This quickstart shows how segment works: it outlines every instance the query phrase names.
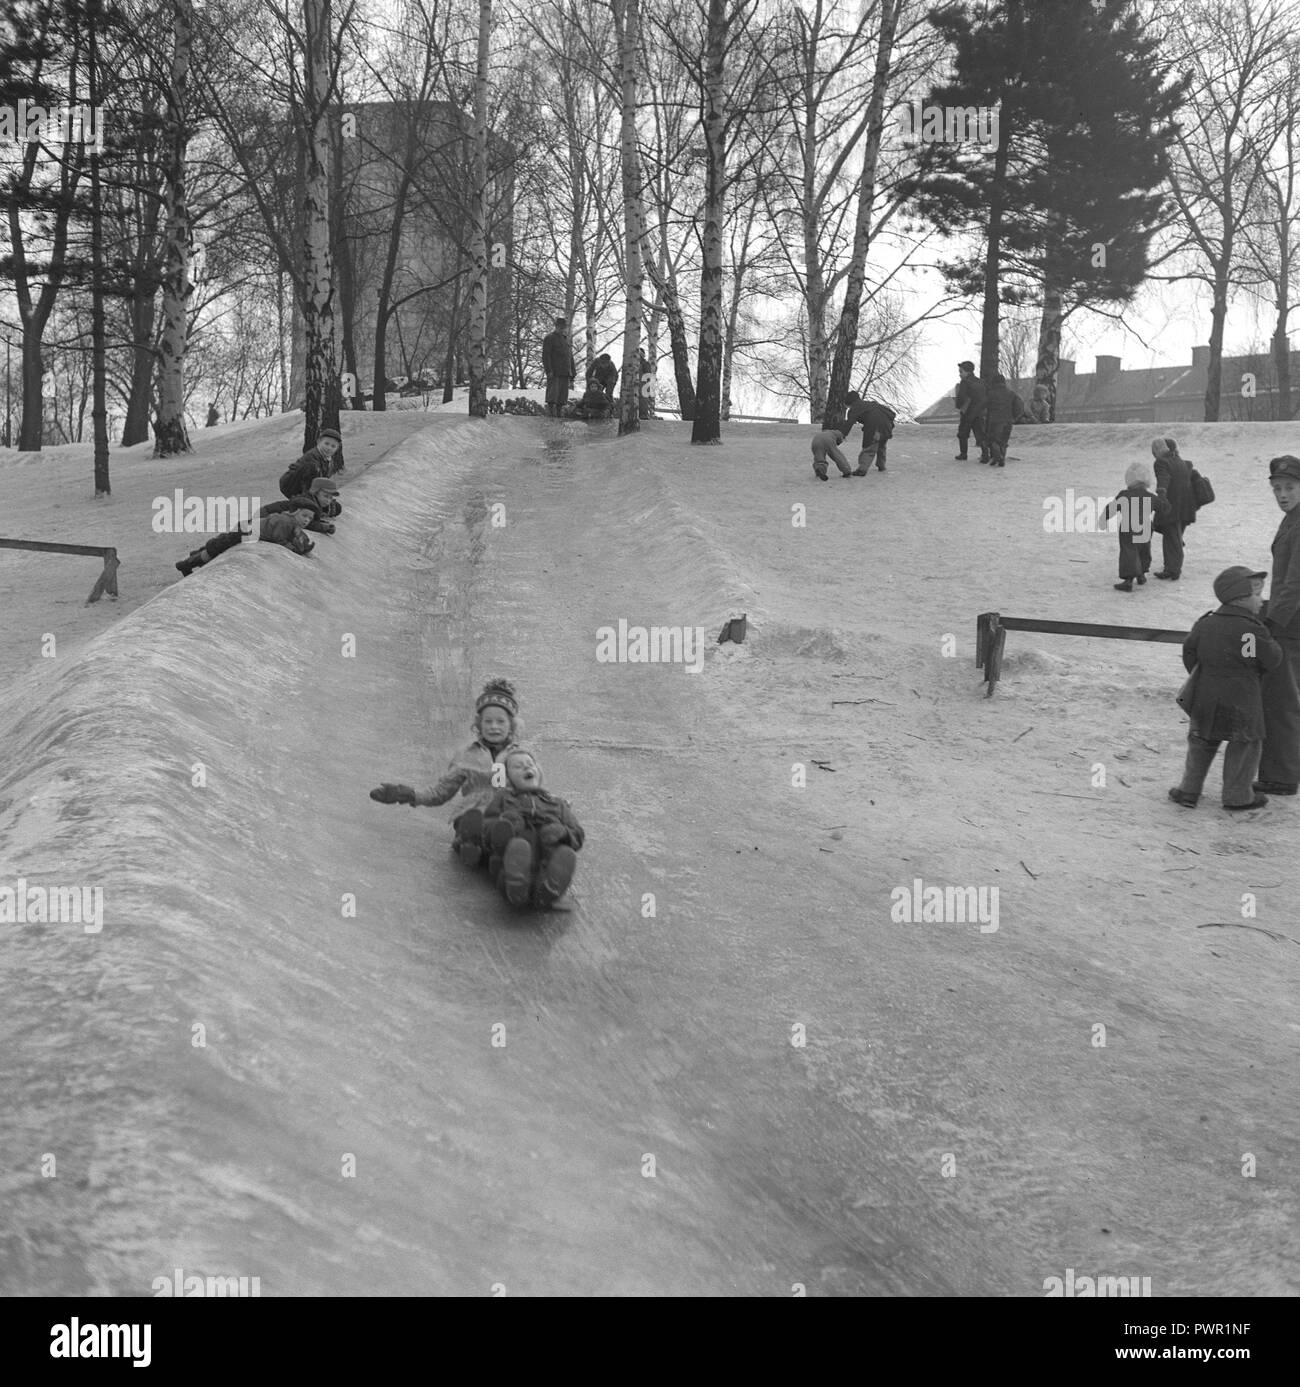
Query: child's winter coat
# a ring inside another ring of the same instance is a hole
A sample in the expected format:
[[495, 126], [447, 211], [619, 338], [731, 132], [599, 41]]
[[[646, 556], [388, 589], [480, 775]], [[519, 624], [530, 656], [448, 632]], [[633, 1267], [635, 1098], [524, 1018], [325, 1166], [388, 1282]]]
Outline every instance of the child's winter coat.
[[493, 767], [516, 742], [512, 734], [502, 746], [494, 750], [481, 740], [476, 739], [454, 757], [443, 774], [429, 792], [431, 805], [440, 805], [449, 801], [459, 792], [466, 801], [455, 809], [455, 818], [471, 809], [483, 809], [497, 792], [491, 781]]
[[280, 491], [286, 497], [293, 497], [310, 491], [311, 482], [319, 477], [329, 477], [343, 469], [342, 448], [338, 449], [331, 459], [327, 459], [314, 447], [300, 457], [280, 478]]
[[[1191, 701], [1184, 707], [1191, 720], [1191, 730], [1205, 740], [1237, 742], [1263, 740], [1264, 719], [1260, 676], [1280, 666], [1284, 653], [1263, 622], [1242, 607], [1229, 602], [1202, 617], [1194, 624], [1182, 647], [1184, 665], [1190, 672], [1199, 669], [1192, 684]], [[1254, 655], [1247, 655], [1246, 635], [1253, 636]]]
[[[579, 851], [585, 840], [585, 833], [566, 801], [545, 790], [523, 791], [508, 786], [496, 792], [484, 811], [484, 842], [489, 840], [494, 822], [499, 819], [507, 821], [517, 833], [537, 832], [541, 843], [547, 847], [554, 847], [565, 843]], [[564, 829], [562, 836], [557, 829]]]
[[1168, 513], [1167, 502], [1150, 491], [1151, 476], [1149, 467], [1143, 462], [1135, 462], [1126, 470], [1126, 485], [1101, 513], [1101, 521], [1108, 521], [1116, 512], [1120, 515], [1119, 542], [1119, 575], [1122, 580], [1143, 576], [1150, 567], [1151, 559], [1150, 541], [1153, 531]]

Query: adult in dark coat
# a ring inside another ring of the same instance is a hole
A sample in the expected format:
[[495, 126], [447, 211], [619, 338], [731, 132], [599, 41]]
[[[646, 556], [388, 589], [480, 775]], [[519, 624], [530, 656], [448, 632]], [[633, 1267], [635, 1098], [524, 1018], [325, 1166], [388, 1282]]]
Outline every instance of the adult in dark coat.
[[1195, 672], [1190, 700], [1183, 706], [1191, 721], [1184, 778], [1180, 786], [1170, 791], [1170, 798], [1190, 808], [1195, 805], [1221, 742], [1227, 742], [1223, 776], [1223, 805], [1230, 809], [1260, 808], [1266, 799], [1256, 796], [1253, 781], [1258, 767], [1265, 727], [1260, 677], [1282, 665], [1283, 651], [1257, 616], [1265, 574], [1238, 565], [1223, 572], [1215, 579], [1214, 590], [1222, 605], [1196, 622], [1182, 646], [1185, 669]]
[[542, 365], [546, 380], [546, 403], [548, 416], [558, 417], [568, 400], [569, 392], [576, 377], [576, 365], [568, 333], [568, 323], [564, 317], [555, 317], [554, 330], [543, 339], [542, 354]]
[[1184, 560], [1184, 529], [1195, 521], [1197, 508], [1192, 483], [1192, 464], [1179, 455], [1176, 442], [1171, 437], [1153, 440], [1151, 447], [1155, 463], [1157, 494], [1166, 500], [1169, 509], [1157, 527], [1161, 532], [1164, 568], [1154, 575], [1159, 579], [1176, 580], [1181, 576]]
[[1264, 743], [1256, 788], [1272, 794], [1294, 795], [1300, 785], [1300, 458], [1288, 454], [1270, 460], [1270, 485], [1284, 516], [1272, 545], [1273, 567], [1269, 598], [1261, 614], [1286, 657], [1279, 667], [1265, 676], [1262, 688], [1265, 726]]
[[980, 462], [987, 462], [987, 449], [984, 426], [984, 414], [987, 403], [987, 391], [985, 385], [975, 374], [974, 362], [964, 361], [959, 363], [960, 380], [953, 399], [959, 414], [958, 431], [959, 452], [954, 460], [967, 460], [968, 441], [972, 434], [980, 451]]
[[[1013, 425], [1025, 414], [1025, 406], [1020, 396], [1009, 388], [1003, 375], [996, 372], [989, 381], [985, 414], [985, 442], [988, 454], [987, 463], [992, 467], [1004, 467]], [[986, 461], [982, 455], [981, 462]]]

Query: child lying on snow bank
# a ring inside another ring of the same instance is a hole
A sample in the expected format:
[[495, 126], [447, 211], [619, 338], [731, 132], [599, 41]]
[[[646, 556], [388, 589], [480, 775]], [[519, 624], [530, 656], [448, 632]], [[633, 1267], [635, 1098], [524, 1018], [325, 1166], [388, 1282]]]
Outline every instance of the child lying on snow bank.
[[430, 790], [419, 794], [410, 785], [386, 783], [369, 793], [376, 802], [437, 807], [460, 793], [467, 802], [452, 820], [454, 833], [453, 848], [467, 866], [477, 866], [483, 861], [482, 844], [483, 810], [505, 778], [504, 766], [496, 774], [497, 784], [493, 785], [493, 768], [516, 741], [522, 727], [517, 692], [507, 679], [490, 679], [476, 701], [472, 742], [454, 757], [445, 772]]
[[[329, 517], [337, 516], [342, 510], [337, 498], [338, 485], [330, 479], [317, 479], [311, 486], [310, 493], [263, 505], [258, 512], [261, 541], [280, 543], [303, 555], [309, 554], [314, 546], [312, 541], [302, 534], [303, 529], [332, 535], [336, 528]], [[214, 537], [175, 565], [184, 577], [244, 540], [246, 532], [241, 529]]]

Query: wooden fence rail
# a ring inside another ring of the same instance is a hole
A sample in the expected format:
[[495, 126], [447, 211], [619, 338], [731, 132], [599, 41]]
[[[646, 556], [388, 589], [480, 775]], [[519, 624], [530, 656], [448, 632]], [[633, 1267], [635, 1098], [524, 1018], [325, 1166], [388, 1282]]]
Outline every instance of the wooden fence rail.
[[977, 615], [976, 664], [983, 672], [988, 685], [986, 697], [991, 697], [1000, 678], [1007, 630], [1019, 630], [1054, 634], [1181, 644], [1189, 632], [1162, 628], [1129, 627], [1100, 624], [1006, 617], [995, 611]]
[[96, 603], [105, 592], [114, 599], [118, 598], [117, 571], [120, 565], [115, 547], [93, 546], [0, 538], [0, 548], [39, 552], [58, 553], [99, 557], [103, 560], [103, 569], [84, 605]]

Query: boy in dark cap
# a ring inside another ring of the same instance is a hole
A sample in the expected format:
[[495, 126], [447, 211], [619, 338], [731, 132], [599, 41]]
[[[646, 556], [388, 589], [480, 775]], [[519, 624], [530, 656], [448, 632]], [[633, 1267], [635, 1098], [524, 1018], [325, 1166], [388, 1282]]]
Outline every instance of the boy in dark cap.
[[983, 418], [987, 400], [986, 387], [976, 376], [974, 363], [970, 361], [959, 362], [960, 381], [953, 399], [959, 415], [958, 426], [959, 451], [954, 460], [967, 460], [968, 440], [973, 433], [980, 452], [980, 462], [987, 463], [987, 451]]
[[320, 430], [314, 447], [302, 455], [282, 476], [279, 483], [281, 492], [287, 499], [309, 492], [311, 482], [320, 477], [331, 477], [345, 467], [341, 451], [342, 444], [340, 432], [332, 427]]
[[1197, 620], [1182, 646], [1184, 667], [1192, 674], [1177, 699], [1191, 720], [1185, 769], [1181, 784], [1169, 791], [1169, 798], [1186, 807], [1195, 807], [1221, 742], [1228, 742], [1224, 760], [1222, 797], [1225, 809], [1236, 811], [1259, 809], [1268, 803], [1266, 795], [1255, 793], [1253, 781], [1259, 765], [1265, 725], [1260, 677], [1282, 664], [1283, 652], [1258, 616], [1266, 574], [1239, 565], [1220, 572], [1212, 587], [1222, 606]]
[[1270, 594], [1262, 613], [1271, 633], [1282, 648], [1284, 659], [1278, 668], [1264, 677], [1263, 692], [1265, 733], [1257, 788], [1268, 793], [1287, 796], [1295, 795], [1300, 784], [1300, 458], [1286, 454], [1269, 461], [1270, 487], [1284, 516], [1272, 544], [1273, 567]]

